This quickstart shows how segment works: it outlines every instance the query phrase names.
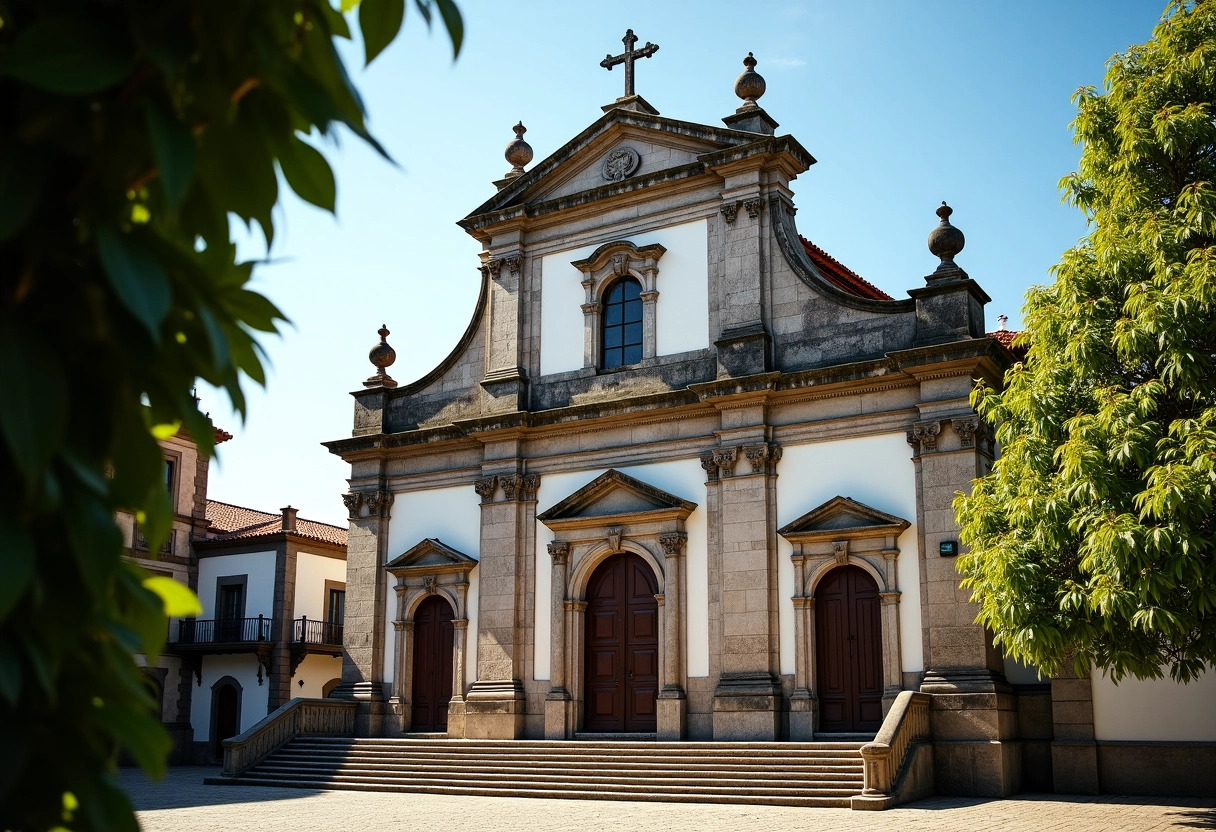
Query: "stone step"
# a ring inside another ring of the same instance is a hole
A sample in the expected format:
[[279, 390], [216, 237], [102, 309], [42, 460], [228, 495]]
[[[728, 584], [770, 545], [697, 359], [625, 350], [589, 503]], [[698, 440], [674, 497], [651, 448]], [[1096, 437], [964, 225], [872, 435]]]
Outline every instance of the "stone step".
[[554, 756], [586, 755], [627, 757], [662, 756], [699, 757], [717, 757], [761, 759], [777, 758], [804, 759], [815, 757], [858, 757], [860, 744], [839, 744], [827, 747], [792, 747], [782, 744], [773, 744], [761, 748], [710, 746], [677, 746], [656, 744], [585, 744], [567, 743], [548, 745], [525, 743], [501, 745], [447, 741], [428, 743], [413, 743], [409, 741], [358, 741], [322, 742], [322, 738], [311, 738], [294, 741], [296, 746], [318, 749], [339, 749], [349, 752], [407, 752], [461, 754], [502, 754]]
[[543, 789], [521, 789], [485, 788], [470, 783], [457, 786], [415, 786], [409, 785], [347, 782], [333, 783], [325, 780], [281, 778], [270, 780], [242, 776], [233, 778], [221, 777], [205, 778], [204, 783], [211, 785], [242, 785], [313, 789], [333, 789], [401, 793], [419, 793], [499, 797], [515, 797], [638, 801], [684, 803], [708, 803], [848, 808], [849, 799], [855, 792], [840, 796], [806, 796], [787, 794], [778, 796], [674, 793], [668, 794], [642, 791], [636, 792], [612, 792], [596, 790], [568, 790], [555, 794], [550, 786]]
[[543, 765], [597, 765], [714, 766], [742, 767], [750, 769], [789, 768], [802, 770], [815, 767], [838, 768], [862, 767], [862, 760], [859, 755], [834, 757], [789, 757], [740, 760], [736, 758], [721, 756], [686, 757], [675, 755], [654, 756], [554, 755], [489, 753], [464, 755], [391, 752], [368, 753], [359, 751], [321, 750], [308, 748], [290, 747], [276, 752], [287, 758], [307, 758], [391, 763], [397, 761], [431, 761], [470, 765], [481, 763], [511, 763]]
[[379, 757], [371, 755], [316, 755], [302, 752], [288, 751], [276, 753], [267, 759], [283, 765], [352, 766], [368, 769], [421, 767], [458, 771], [474, 771], [493, 767], [564, 771], [583, 766], [595, 770], [699, 772], [708, 774], [714, 772], [743, 773], [764, 776], [811, 776], [820, 774], [859, 775], [864, 770], [860, 761], [843, 761], [838, 764], [807, 764], [791, 763], [778, 766], [730, 761], [698, 762], [679, 760], [648, 762], [590, 759], [576, 762], [565, 760], [516, 761], [490, 758], [472, 761], [458, 758], [402, 757]]
[[308, 736], [298, 738], [293, 742], [327, 745], [402, 747], [412, 746], [431, 749], [439, 747], [454, 748], [484, 747], [488, 748], [571, 749], [601, 749], [616, 750], [625, 753], [665, 751], [720, 751], [737, 752], [744, 751], [790, 753], [824, 750], [833, 751], [860, 749], [866, 741], [814, 742], [741, 742], [705, 741], [623, 742], [572, 740], [491, 740], [392, 738], [364, 738]]
[[252, 771], [259, 775], [334, 776], [381, 779], [402, 779], [407, 777], [419, 782], [426, 781], [443, 782], [477, 777], [479, 782], [486, 784], [501, 781], [549, 783], [558, 780], [565, 782], [629, 784], [650, 783], [667, 786], [696, 786], [703, 785], [739, 787], [744, 788], [750, 786], [782, 788], [836, 789], [859, 789], [862, 779], [860, 772], [855, 777], [837, 776], [768, 777], [764, 778], [732, 776], [729, 772], [691, 775], [679, 772], [635, 772], [611, 770], [569, 771], [562, 773], [521, 771], [512, 769], [464, 771], [449, 770], [437, 771], [422, 767], [404, 768], [367, 768], [346, 766], [334, 767], [295, 763], [287, 765], [271, 761], [257, 765]]

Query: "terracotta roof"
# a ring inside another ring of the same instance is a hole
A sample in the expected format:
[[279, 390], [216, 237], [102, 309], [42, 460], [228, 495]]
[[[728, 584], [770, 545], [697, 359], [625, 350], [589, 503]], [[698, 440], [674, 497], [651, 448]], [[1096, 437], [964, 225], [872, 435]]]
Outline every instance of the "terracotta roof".
[[[209, 539], [225, 541], [253, 539], [282, 533], [282, 515], [278, 513], [269, 513], [208, 499], [206, 509], [206, 519], [210, 522]], [[348, 532], [345, 528], [297, 517], [294, 535], [322, 542], [345, 547], [347, 543]]]
[[882, 300], [894, 300], [891, 296], [852, 271], [810, 241], [800, 236], [799, 238], [806, 252], [816, 267], [830, 283], [849, 293], [864, 298]]
[[1024, 360], [1026, 356], [1026, 348], [1024, 345], [1014, 346], [1013, 342], [1022, 332], [1004, 329], [998, 329], [998, 330], [986, 333], [987, 336], [996, 340], [1008, 352], [1018, 360]]

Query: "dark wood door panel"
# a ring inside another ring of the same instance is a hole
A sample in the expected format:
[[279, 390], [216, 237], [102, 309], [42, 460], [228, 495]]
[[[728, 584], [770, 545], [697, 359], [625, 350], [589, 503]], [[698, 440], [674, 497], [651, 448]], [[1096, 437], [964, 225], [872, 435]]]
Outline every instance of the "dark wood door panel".
[[816, 590], [816, 691], [819, 701], [819, 731], [824, 732], [860, 732], [878, 730], [882, 716], [882, 660], [879, 592], [876, 584], [865, 571], [854, 565], [833, 569], [820, 583]]
[[658, 666], [657, 582], [646, 563], [637, 555], [626, 553], [610, 557], [597, 568], [589, 582], [587, 596], [584, 678], [585, 700], [584, 729], [590, 732], [647, 732], [655, 730], [655, 700], [657, 696]]
[[413, 681], [411, 701], [411, 730], [418, 732], [442, 732], [447, 730], [448, 707], [453, 694], [452, 686], [453, 664], [453, 614], [450, 605], [441, 598], [434, 596], [422, 601], [415, 613], [413, 656]]

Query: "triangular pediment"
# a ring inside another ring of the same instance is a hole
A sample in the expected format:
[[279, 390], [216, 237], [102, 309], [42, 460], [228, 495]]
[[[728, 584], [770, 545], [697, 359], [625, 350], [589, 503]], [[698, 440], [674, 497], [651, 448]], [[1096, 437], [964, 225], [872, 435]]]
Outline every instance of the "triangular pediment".
[[791, 540], [798, 539], [868, 537], [884, 535], [898, 535], [911, 525], [907, 520], [878, 510], [843, 496], [837, 496], [813, 509], [779, 530], [779, 534]]
[[660, 515], [684, 519], [696, 509], [696, 504], [678, 497], [618, 471], [611, 469], [539, 515], [537, 519], [551, 528], [570, 522], [599, 519], [633, 517], [638, 519]]
[[437, 539], [429, 538], [421, 541], [414, 546], [391, 560], [386, 567], [389, 571], [396, 573], [412, 571], [427, 571], [470, 570], [478, 563], [475, 559], [445, 544]]
[[[467, 225], [476, 217], [516, 206], [550, 200], [606, 186], [644, 180], [652, 174], [668, 169], [692, 165], [704, 154], [763, 141], [769, 138], [765, 135], [681, 121], [634, 110], [613, 109], [530, 170], [504, 187], [496, 195], [473, 211], [460, 225]], [[638, 165], [625, 179], [615, 182], [602, 176], [603, 165], [610, 153], [622, 148], [632, 149], [639, 156]]]

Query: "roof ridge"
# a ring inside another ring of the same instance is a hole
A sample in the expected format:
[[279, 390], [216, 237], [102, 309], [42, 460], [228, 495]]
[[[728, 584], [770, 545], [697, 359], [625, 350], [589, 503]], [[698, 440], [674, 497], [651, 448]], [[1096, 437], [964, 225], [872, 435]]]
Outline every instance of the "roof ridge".
[[[828, 252], [799, 233], [798, 238], [805, 248], [812, 249], [832, 266], [844, 273], [833, 276], [846, 281], [851, 280], [861, 284], [861, 287], [842, 287], [848, 289], [862, 288], [869, 291], [860, 296], [868, 296], [875, 299], [895, 300], [894, 298], [877, 286], [864, 278], [828, 253]], [[852, 294], [860, 294], [854, 290]], [[808, 254], [813, 253], [808, 250]]]
[[[256, 514], [264, 515], [267, 519], [261, 522], [269, 522], [282, 517], [281, 512], [277, 513], [267, 512], [249, 507], [210, 498], [208, 498], [207, 502]], [[340, 530], [348, 531], [350, 527], [344, 527], [339, 525], [297, 516], [297, 522], [306, 522], [321, 525]], [[248, 528], [253, 525], [259, 525], [255, 523], [241, 528]]]

